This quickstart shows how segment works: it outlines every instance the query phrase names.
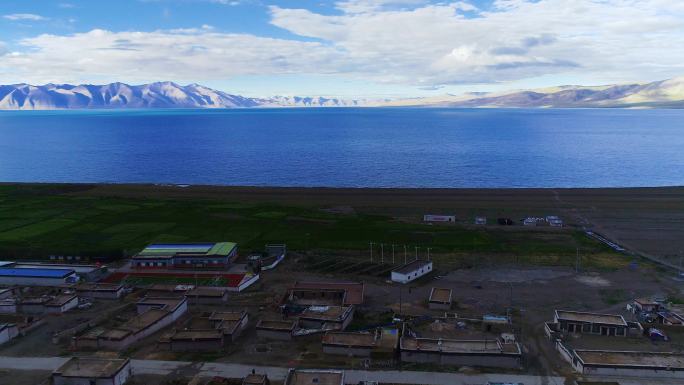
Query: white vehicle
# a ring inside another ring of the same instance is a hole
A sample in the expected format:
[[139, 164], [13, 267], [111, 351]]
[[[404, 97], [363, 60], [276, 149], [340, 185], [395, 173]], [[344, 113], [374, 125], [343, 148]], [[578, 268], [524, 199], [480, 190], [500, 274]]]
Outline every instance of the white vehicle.
[[85, 303], [79, 304], [77, 308], [80, 310], [86, 310], [91, 308], [93, 304], [91, 302], [87, 302]]

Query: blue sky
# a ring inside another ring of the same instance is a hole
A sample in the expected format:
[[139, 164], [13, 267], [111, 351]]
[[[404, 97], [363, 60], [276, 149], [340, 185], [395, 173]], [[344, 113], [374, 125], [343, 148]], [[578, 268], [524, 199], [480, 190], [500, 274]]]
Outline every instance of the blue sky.
[[684, 2], [677, 0], [496, 0], [465, 1], [385, 0], [294, 1], [290, 0], [138, 0], [96, 1], [91, 0], [0, 1], [0, 83], [102, 83], [116, 81], [136, 83], [167, 80], [183, 83], [195, 82], [230, 92], [253, 96], [286, 95], [310, 95], [372, 97], [430, 96], [440, 94], [542, 87], [565, 84], [599, 84], [655, 80], [684, 75]]

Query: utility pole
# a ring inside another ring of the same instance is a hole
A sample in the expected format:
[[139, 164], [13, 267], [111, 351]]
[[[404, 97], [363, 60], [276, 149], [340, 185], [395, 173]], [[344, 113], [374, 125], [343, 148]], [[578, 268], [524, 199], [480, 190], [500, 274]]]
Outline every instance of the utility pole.
[[394, 265], [395, 261], [395, 246], [396, 245], [392, 244], [392, 262]]
[[370, 242], [370, 261], [372, 264], [373, 260], [373, 247], [374, 243], [372, 242]]
[[427, 261], [430, 261], [430, 249], [432, 248], [427, 248]]
[[380, 245], [381, 247], [381, 264], [384, 264], [384, 244], [381, 243]]
[[403, 288], [400, 284], [399, 289], [400, 293], [399, 294], [399, 303], [400, 305], [399, 312], [400, 317], [402, 313], [402, 288]]
[[576, 250], [576, 260], [575, 267], [577, 275], [579, 273], [580, 263], [579, 247], [577, 245]]
[[419, 247], [415, 246], [415, 260], [418, 260], [418, 248]]
[[404, 247], [404, 264], [407, 264], [407, 248], [405, 244]]

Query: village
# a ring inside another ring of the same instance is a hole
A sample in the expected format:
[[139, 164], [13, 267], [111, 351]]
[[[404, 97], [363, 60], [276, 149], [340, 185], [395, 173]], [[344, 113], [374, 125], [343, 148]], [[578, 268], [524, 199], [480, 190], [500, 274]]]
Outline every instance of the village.
[[[684, 308], [675, 297], [668, 297], [663, 287], [677, 287], [677, 281], [664, 284], [656, 269], [644, 266], [606, 273], [537, 267], [511, 269], [492, 267], [469, 270], [444, 270], [430, 258], [430, 250], [407, 252], [405, 246], [370, 244], [368, 261], [322, 258], [318, 262], [281, 244], [268, 244], [260, 251], [242, 252], [234, 241], [150, 244], [119, 265], [93, 264], [62, 257], [40, 262], [0, 261], [0, 356], [67, 357], [59, 366], [38, 379], [42, 384], [269, 384], [422, 383], [371, 378], [360, 382], [348, 370], [378, 370], [446, 372], [464, 375], [481, 384], [526, 384], [525, 375], [542, 379], [563, 378], [578, 384], [618, 384], [619, 379], [672, 381], [684, 379]], [[135, 360], [232, 363], [243, 365], [244, 373], [232, 377], [202, 373], [151, 374], [136, 368]], [[521, 226], [545, 226], [562, 229], [565, 223], [556, 216], [521, 219]], [[447, 226], [456, 221], [454, 216], [424, 216], [426, 226]], [[290, 369], [269, 378], [263, 365]], [[488, 226], [487, 217], [477, 216], [472, 225]], [[493, 226], [512, 226], [508, 219], [499, 218]], [[500, 382], [488, 381], [486, 375], [503, 376]]]

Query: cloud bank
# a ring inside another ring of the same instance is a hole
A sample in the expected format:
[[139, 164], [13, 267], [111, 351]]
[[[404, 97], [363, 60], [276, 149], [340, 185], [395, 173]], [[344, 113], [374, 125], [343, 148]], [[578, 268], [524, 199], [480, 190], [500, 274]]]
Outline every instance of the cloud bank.
[[69, 35], [44, 34], [18, 41], [19, 50], [3, 51], [0, 45], [0, 81], [69, 82], [149, 81], [160, 79], [196, 81], [221, 80], [243, 75], [280, 75], [284, 74], [331, 75], [382, 83], [408, 85], [428, 89], [454, 84], [495, 83], [556, 74], [580, 74], [606, 80], [669, 78], [684, 73], [684, 2], [676, 0], [497, 0], [486, 10], [464, 1], [433, 4], [423, 0], [350, 0], [337, 2], [335, 14], [320, 14], [307, 9], [268, 7], [271, 24], [294, 34], [295, 38], [269, 38], [246, 34], [224, 33], [209, 27], [195, 29], [117, 32], [98, 29]]

